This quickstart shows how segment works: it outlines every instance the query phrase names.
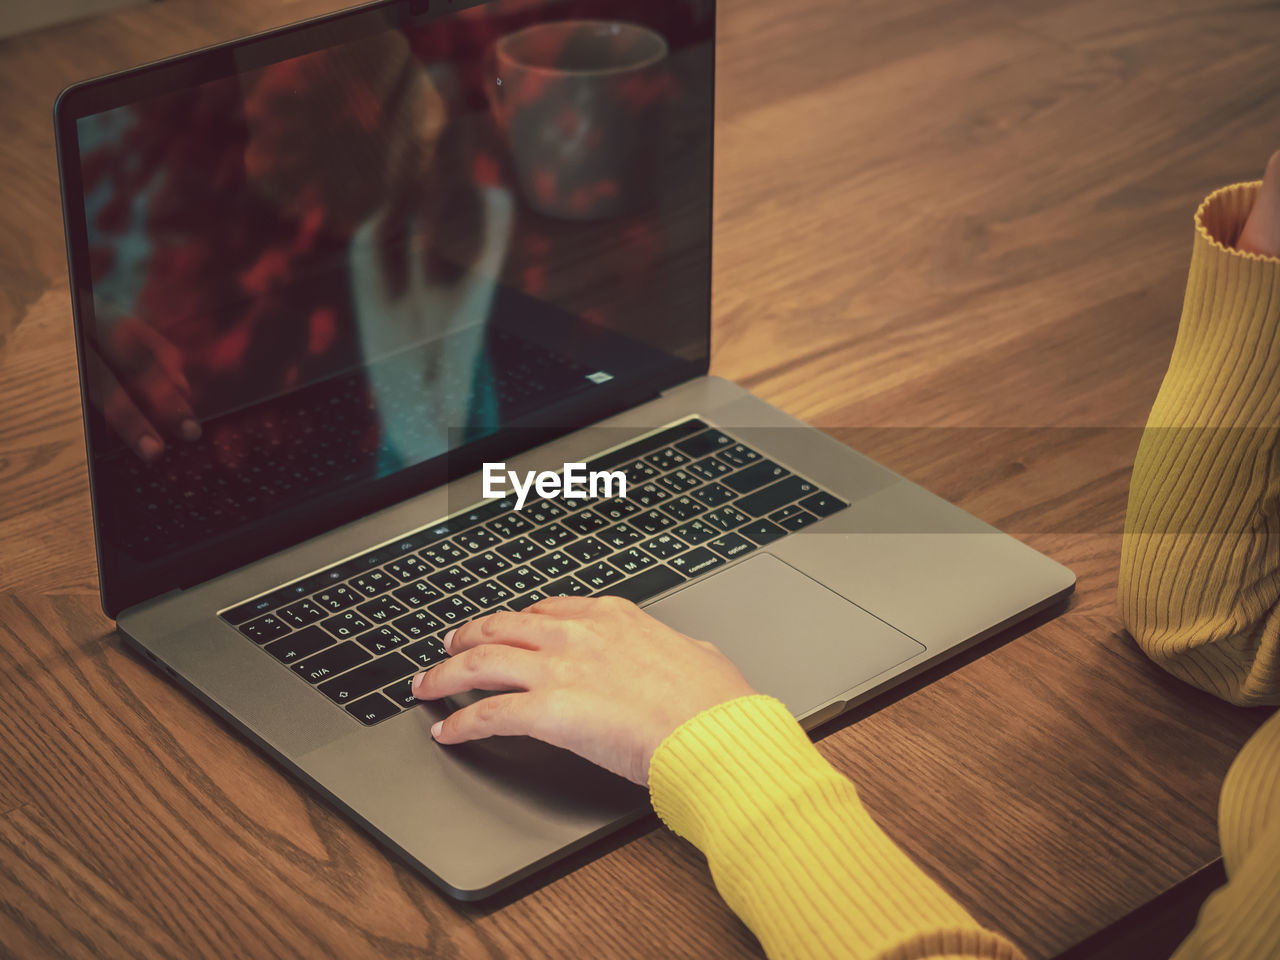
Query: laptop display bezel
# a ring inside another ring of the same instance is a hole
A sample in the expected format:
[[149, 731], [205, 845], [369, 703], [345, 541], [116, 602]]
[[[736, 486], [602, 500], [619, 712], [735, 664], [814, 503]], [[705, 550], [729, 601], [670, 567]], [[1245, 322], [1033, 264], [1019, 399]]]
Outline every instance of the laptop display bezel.
[[[499, 433], [446, 456], [363, 484], [357, 489], [310, 501], [302, 513], [262, 522], [146, 567], [121, 562], [102, 535], [102, 504], [95, 480], [95, 457], [84, 333], [94, 322], [93, 292], [77, 129], [78, 119], [164, 93], [327, 48], [336, 40], [348, 41], [378, 32], [431, 21], [494, 0], [450, 0], [446, 3], [417, 0], [380, 0], [74, 84], [61, 92], [54, 105], [55, 144], [59, 170], [90, 489], [102, 608], [113, 620], [123, 610], [169, 592], [198, 584], [480, 470], [485, 462], [503, 460], [641, 404], [667, 389], [709, 373], [711, 334], [711, 252], [707, 257], [707, 302], [699, 341], [705, 345], [699, 360], [679, 362], [644, 384], [619, 382], [591, 392], [586, 402], [576, 399], [540, 412], [546, 426]], [[714, 105], [715, 7], [712, 3], [711, 100]], [[707, 115], [708, 137], [714, 152], [714, 108]], [[708, 170], [707, 197], [712, 199], [711, 163]], [[712, 241], [708, 222], [707, 245]]]

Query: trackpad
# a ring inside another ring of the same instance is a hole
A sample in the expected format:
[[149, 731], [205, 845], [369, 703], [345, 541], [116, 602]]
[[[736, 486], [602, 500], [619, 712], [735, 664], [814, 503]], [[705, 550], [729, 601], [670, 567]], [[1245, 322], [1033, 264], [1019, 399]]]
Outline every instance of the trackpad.
[[797, 717], [923, 652], [927, 648], [774, 556], [762, 554], [646, 607], [647, 612], [687, 636], [713, 643], [729, 656], [756, 690], [779, 698]]

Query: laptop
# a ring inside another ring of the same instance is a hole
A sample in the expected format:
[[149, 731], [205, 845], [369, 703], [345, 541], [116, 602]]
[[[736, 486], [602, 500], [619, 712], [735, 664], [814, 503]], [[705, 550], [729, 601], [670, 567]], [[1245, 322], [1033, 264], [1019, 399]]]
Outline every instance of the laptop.
[[[76, 85], [58, 98], [55, 117], [103, 608], [136, 651], [451, 897], [486, 898], [647, 813], [646, 792], [567, 753], [521, 737], [442, 748], [428, 730], [459, 702], [416, 703], [408, 681], [446, 657], [440, 638], [455, 625], [501, 609], [524, 610], [547, 596], [626, 596], [681, 633], [719, 645], [758, 690], [776, 696], [809, 729], [1069, 595], [1072, 572], [732, 383], [710, 375], [715, 5], [704, 0], [400, 0], [377, 3]], [[566, 473], [602, 479], [596, 493], [552, 482]]]

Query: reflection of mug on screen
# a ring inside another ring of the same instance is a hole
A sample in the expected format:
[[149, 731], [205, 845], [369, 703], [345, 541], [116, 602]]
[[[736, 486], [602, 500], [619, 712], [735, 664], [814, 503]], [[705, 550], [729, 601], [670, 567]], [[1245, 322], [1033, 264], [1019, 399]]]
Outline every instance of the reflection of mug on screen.
[[588, 20], [571, 20], [535, 25], [501, 38], [494, 47], [491, 98], [495, 116], [507, 136], [519, 181], [529, 203], [542, 214], [568, 219], [589, 220], [614, 216], [642, 205], [652, 193], [669, 82], [667, 64], [668, 43], [659, 33], [632, 23]]

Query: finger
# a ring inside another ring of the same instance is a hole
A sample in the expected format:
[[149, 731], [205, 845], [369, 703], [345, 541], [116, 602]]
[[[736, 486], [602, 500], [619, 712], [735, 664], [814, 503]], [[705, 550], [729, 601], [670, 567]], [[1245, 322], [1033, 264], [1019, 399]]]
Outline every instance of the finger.
[[520, 692], [491, 697], [465, 707], [433, 725], [432, 734], [441, 744], [455, 744], [498, 736], [538, 736], [545, 722], [544, 699], [535, 693]]
[[498, 643], [533, 650], [559, 649], [566, 639], [567, 625], [558, 620], [531, 614], [527, 612], [518, 613], [503, 611], [471, 621], [444, 637], [446, 649], [455, 655], [481, 645]]
[[158, 431], [143, 414], [108, 367], [95, 352], [90, 351], [87, 360], [91, 396], [111, 428], [130, 450], [146, 462], [154, 461], [164, 451], [164, 444]]
[[577, 597], [566, 596], [547, 598], [527, 608], [526, 612], [561, 619], [579, 619], [596, 618], [609, 614], [626, 613], [640, 609], [630, 602], [619, 597]]
[[416, 698], [434, 700], [472, 690], [500, 691], [529, 689], [546, 678], [545, 657], [531, 651], [502, 644], [488, 644], [459, 654], [416, 676], [412, 688]]
[[190, 404], [163, 368], [155, 366], [136, 384], [155, 420], [160, 423], [172, 436], [192, 442], [200, 439], [202, 431]]
[[1255, 199], [1253, 208], [1236, 244], [1239, 250], [1267, 256], [1280, 256], [1280, 150], [1271, 156], [1264, 176], [1262, 185]]
[[190, 400], [191, 394], [191, 387], [183, 371], [184, 363], [181, 351], [161, 334], [149, 325], [135, 321], [133, 327], [134, 334], [142, 341], [165, 370], [173, 384]]

